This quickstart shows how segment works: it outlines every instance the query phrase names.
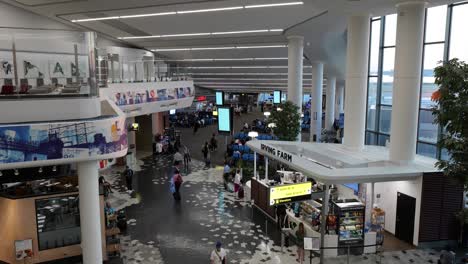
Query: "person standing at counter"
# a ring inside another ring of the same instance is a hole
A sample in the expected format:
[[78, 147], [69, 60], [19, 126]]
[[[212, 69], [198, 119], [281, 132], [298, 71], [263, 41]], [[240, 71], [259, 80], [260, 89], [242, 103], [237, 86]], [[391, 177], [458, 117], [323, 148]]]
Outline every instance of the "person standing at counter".
[[304, 224], [301, 222], [298, 227], [298, 229], [295, 234], [296, 235], [297, 253], [297, 257], [296, 261], [297, 261], [302, 264], [304, 261], [305, 260], [304, 255], [304, 241], [305, 233]]
[[241, 179], [240, 170], [238, 169], [236, 169], [236, 173], [234, 179], [234, 192], [237, 193], [238, 193], [241, 183]]
[[277, 221], [277, 226], [280, 231], [284, 226], [284, 222], [286, 215], [286, 206], [287, 205], [281, 204], [276, 207]]

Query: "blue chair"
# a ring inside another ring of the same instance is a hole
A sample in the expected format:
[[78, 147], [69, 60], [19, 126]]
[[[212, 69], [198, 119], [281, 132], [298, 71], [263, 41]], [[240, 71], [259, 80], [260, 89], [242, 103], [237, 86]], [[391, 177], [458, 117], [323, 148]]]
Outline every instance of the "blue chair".
[[233, 144], [233, 145], [232, 147], [233, 151], [238, 151], [239, 149], [239, 145], [237, 144]]
[[242, 158], [244, 161], [248, 161], [249, 159], [249, 154], [246, 153], [242, 155]]
[[235, 152], [234, 154], [233, 152], [233, 156], [232, 156], [234, 160], [236, 160], [240, 159], [240, 153]]
[[246, 144], [243, 148], [244, 153], [249, 153], [250, 151], [250, 149]]
[[244, 146], [243, 145], [239, 145], [238, 148], [238, 149], [242, 154], [244, 151]]
[[263, 140], [264, 139], [263, 135], [260, 135], [256, 138], [259, 140]]

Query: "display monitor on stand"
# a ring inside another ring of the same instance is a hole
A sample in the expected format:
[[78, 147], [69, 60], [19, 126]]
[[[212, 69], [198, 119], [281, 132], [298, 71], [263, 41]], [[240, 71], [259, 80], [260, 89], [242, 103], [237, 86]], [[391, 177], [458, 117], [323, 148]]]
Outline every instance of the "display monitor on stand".
[[171, 109], [169, 112], [170, 115], [175, 115], [176, 113], [176, 109]]
[[281, 102], [281, 98], [282, 94], [281, 91], [277, 90], [278, 91], [274, 91], [273, 96], [273, 104], [280, 104]]
[[223, 106], [224, 104], [224, 92], [220, 91], [216, 91], [216, 105], [219, 106]]

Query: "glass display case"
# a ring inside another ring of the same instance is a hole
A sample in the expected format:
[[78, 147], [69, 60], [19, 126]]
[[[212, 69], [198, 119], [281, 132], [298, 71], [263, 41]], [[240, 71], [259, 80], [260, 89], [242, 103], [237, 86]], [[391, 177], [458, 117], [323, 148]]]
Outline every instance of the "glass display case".
[[340, 247], [338, 255], [347, 254], [347, 246], [350, 246], [350, 253], [352, 254], [359, 255], [363, 253], [363, 248], [358, 246], [362, 246], [364, 242], [365, 205], [355, 199], [348, 199], [344, 200], [337, 200], [332, 202], [332, 210], [337, 217], [337, 232], [339, 236], [338, 242]]

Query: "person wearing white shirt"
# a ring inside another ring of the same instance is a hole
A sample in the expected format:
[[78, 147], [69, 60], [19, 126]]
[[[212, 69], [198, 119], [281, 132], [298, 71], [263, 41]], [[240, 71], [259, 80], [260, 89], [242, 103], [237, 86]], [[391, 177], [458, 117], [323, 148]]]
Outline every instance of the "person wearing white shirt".
[[177, 149], [173, 157], [174, 159], [174, 164], [179, 163], [177, 164], [182, 164], [184, 160], [184, 158], [182, 154], [180, 153], [178, 149]]
[[213, 250], [210, 257], [211, 264], [220, 264], [227, 263], [227, 255], [226, 250], [222, 248], [222, 246], [221, 242], [218, 241], [216, 244], [216, 249]]
[[241, 183], [241, 179], [240, 170], [238, 169], [237, 168], [236, 173], [234, 179], [234, 191], [236, 194], [239, 190]]

